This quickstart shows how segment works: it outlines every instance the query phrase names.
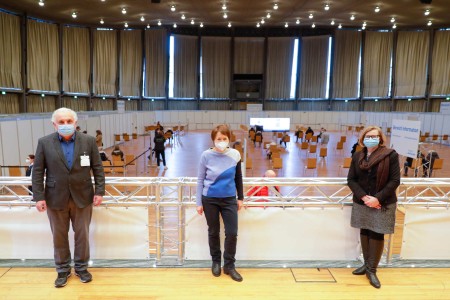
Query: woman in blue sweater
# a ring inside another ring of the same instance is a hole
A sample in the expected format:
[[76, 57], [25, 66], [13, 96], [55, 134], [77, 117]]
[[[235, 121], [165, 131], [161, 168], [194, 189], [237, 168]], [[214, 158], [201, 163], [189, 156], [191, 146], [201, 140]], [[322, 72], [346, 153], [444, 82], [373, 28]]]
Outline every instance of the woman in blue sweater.
[[[232, 279], [239, 282], [243, 280], [242, 276], [235, 270], [235, 257], [237, 240], [238, 224], [238, 212], [243, 204], [243, 189], [240, 153], [236, 150], [229, 147], [229, 142], [231, 137], [231, 133], [227, 125], [219, 125], [212, 130], [211, 134], [211, 138], [214, 143], [214, 147], [203, 152], [200, 159], [200, 164], [198, 173], [197, 196], [197, 211], [200, 216], [204, 211], [207, 222], [210, 252], [212, 259], [212, 274], [217, 277], [221, 274], [220, 220], [219, 215], [222, 215], [225, 230], [224, 261], [223, 270], [225, 274], [230, 275]], [[236, 191], [238, 200], [236, 202]]]

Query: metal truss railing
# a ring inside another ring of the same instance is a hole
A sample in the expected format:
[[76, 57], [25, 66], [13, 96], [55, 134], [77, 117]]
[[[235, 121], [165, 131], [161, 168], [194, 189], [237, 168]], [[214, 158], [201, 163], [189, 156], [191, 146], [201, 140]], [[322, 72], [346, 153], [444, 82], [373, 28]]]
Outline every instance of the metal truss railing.
[[[175, 264], [182, 264], [184, 255], [185, 207], [195, 207], [195, 199], [197, 179], [192, 177], [167, 178], [161, 177], [106, 177], [106, 193], [102, 206], [109, 207], [122, 207], [141, 206], [154, 208], [155, 219], [153, 225], [156, 231], [155, 241], [151, 242], [155, 247], [148, 250], [155, 253], [157, 264], [164, 264], [165, 260], [176, 261]], [[244, 190], [254, 187], [253, 193], [245, 196], [244, 207], [258, 206], [287, 208], [292, 207], [324, 207], [352, 205], [352, 195], [345, 178], [263, 178], [249, 177], [244, 179]], [[450, 207], [450, 178], [407, 178], [402, 180], [398, 192], [398, 206], [416, 205], [430, 207]], [[30, 177], [0, 177], [0, 206], [34, 206], [28, 188], [31, 184]], [[392, 237], [389, 237], [386, 249], [386, 263], [390, 262], [393, 246]], [[269, 190], [269, 196], [263, 198], [264, 202], [260, 202], [262, 197], [254, 196], [262, 186], [267, 186]]]

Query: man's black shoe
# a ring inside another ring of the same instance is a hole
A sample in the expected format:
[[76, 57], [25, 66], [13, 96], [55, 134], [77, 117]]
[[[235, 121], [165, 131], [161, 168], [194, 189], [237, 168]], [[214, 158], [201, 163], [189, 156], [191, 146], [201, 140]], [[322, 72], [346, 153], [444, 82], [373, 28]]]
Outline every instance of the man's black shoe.
[[243, 279], [241, 275], [234, 269], [228, 269], [224, 268], [224, 274], [229, 275], [234, 280], [239, 282], [243, 281]]
[[71, 276], [71, 272], [69, 271], [67, 272], [59, 272], [58, 275], [57, 279], [56, 279], [54, 284], [56, 288], [64, 287], [67, 283], [68, 278]]
[[221, 267], [220, 263], [216, 262], [214, 262], [212, 263], [212, 267], [211, 269], [212, 273], [215, 277], [219, 277], [221, 274]]
[[92, 281], [92, 275], [86, 270], [82, 270], [84, 271], [75, 271], [75, 275], [79, 277], [80, 277], [80, 281], [83, 283], [86, 283]]

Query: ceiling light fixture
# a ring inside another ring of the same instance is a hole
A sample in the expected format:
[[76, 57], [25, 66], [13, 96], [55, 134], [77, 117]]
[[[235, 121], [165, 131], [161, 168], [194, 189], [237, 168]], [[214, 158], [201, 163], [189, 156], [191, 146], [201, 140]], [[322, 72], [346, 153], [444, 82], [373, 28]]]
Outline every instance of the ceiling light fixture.
[[394, 23], [396, 20], [393, 16], [390, 21], [392, 23]]
[[77, 18], [77, 12], [73, 12], [72, 14], [72, 18], [75, 18], [73, 19]]
[[425, 16], [428, 16], [430, 14], [430, 10], [428, 9], [426, 9], [424, 13]]
[[38, 2], [39, 6], [44, 6], [45, 5], [44, 0], [39, 0], [39, 4]]
[[284, 26], [286, 28], [290, 27], [289, 26], [288, 22], [286, 22]]
[[144, 15], [143, 17], [142, 15], [140, 19], [143, 23], [145, 20]]
[[149, 28], [151, 27], [148, 23], [146, 27], [147, 29], [151, 29]]
[[176, 11], [176, 9], [175, 5], [171, 5], [170, 9], [172, 12]]
[[222, 10], [227, 10], [227, 7], [225, 3], [222, 5]]
[[199, 26], [202, 27], [204, 27], [203, 23], [201, 22]]
[[309, 19], [313, 19], [313, 17], [314, 17], [312, 13], [309, 14]]
[[380, 7], [378, 6], [376, 6], [374, 10], [376, 14], [377, 13], [380, 12]]
[[350, 20], [353, 20], [351, 21], [355, 20], [355, 15], [352, 14], [350, 18]]
[[335, 25], [335, 21], [333, 19], [330, 23], [331, 25]]
[[158, 24], [157, 22], [158, 26], [159, 26], [163, 25], [162, 24], [160, 20], [158, 20]]
[[100, 24], [104, 24], [104, 20], [102, 18], [100, 21]]
[[127, 28], [129, 27], [127, 26], [129, 26], [127, 22], [125, 22], [124, 27]]
[[105, 0], [101, 0], [101, 2], [105, 2]]
[[296, 22], [297, 25], [300, 24], [300, 19], [297, 19]]
[[274, 10], [277, 10], [278, 9], [278, 5], [276, 2], [273, 7]]
[[177, 24], [175, 22], [173, 25], [173, 28], [177, 28]]
[[271, 19], [271, 14], [270, 13], [271, 12], [267, 13], [266, 17], [269, 19], [270, 17]]
[[265, 22], [264, 18], [261, 19], [261, 24], [264, 24]]
[[339, 24], [338, 27], [340, 30], [342, 28], [342, 24]]
[[256, 24], [257, 29], [258, 28], [261, 26], [259, 22]]
[[432, 21], [430, 19], [427, 24], [427, 26], [431, 26], [432, 25]]
[[330, 7], [327, 3], [324, 8], [324, 10], [328, 11], [330, 8]]
[[184, 18], [186, 18], [184, 14], [182, 14], [181, 19], [184, 20], [186, 19]]
[[228, 18], [228, 16], [226, 12], [223, 14], [223, 18], [226, 19]]
[[194, 18], [193, 20], [192, 18], [190, 23], [193, 25], [195, 24]]
[[397, 27], [398, 26], [394, 23], [392, 26], [393, 29], [396, 29]]
[[126, 14], [127, 12], [126, 8], [122, 8], [122, 14]]
[[229, 27], [233, 26], [232, 25], [230, 21], [227, 26]]
[[313, 28], [317, 27], [316, 26], [314, 22], [311, 26]]

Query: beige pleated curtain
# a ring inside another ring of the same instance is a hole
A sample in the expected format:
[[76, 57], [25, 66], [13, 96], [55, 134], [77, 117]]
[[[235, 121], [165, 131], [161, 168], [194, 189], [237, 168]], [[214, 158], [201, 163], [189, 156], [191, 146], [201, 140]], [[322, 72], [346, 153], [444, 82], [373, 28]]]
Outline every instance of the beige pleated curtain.
[[19, 113], [19, 100], [22, 95], [18, 94], [17, 94], [8, 93], [4, 95], [0, 95], [0, 114], [15, 114]]
[[174, 35], [174, 98], [195, 98], [197, 93], [198, 63], [198, 38], [194, 36], [186, 36]]
[[354, 30], [337, 30], [335, 33], [335, 49], [334, 60], [333, 83], [333, 98], [358, 98], [358, 84], [361, 42], [361, 32]]
[[203, 98], [218, 99], [222, 99], [229, 98], [230, 88], [230, 56], [231, 38], [227, 37], [202, 37], [202, 76]]
[[393, 32], [381, 32], [367, 31], [365, 37], [364, 58], [363, 67], [364, 65], [363, 78], [364, 86], [363, 97], [389, 97], [390, 75], [390, 66], [392, 57], [393, 43]]
[[432, 95], [450, 95], [450, 31], [437, 31], [435, 34], [434, 40], [432, 60], [431, 90], [430, 93]]
[[116, 95], [117, 93], [116, 89], [117, 71], [117, 57], [118, 53], [117, 48], [117, 32], [114, 30], [95, 30], [94, 33], [94, 93], [100, 95]]
[[165, 90], [167, 74], [168, 49], [167, 44], [168, 43], [167, 36], [167, 29], [161, 29], [153, 30], [145, 30], [145, 68], [146, 72], [145, 79], [145, 91], [144, 95], [147, 97], [165, 97]]
[[27, 98], [27, 112], [32, 113], [34, 113], [53, 112], [56, 108], [55, 96], [48, 96], [42, 97], [39, 95], [28, 95]]
[[263, 61], [264, 53], [264, 38], [240, 37], [234, 39], [234, 74], [263, 74], [264, 70], [264, 65]]
[[300, 98], [313, 99], [322, 99], [326, 98], [327, 77], [328, 65], [329, 42], [330, 36], [318, 36], [316, 37], [303, 37], [301, 45], [301, 67], [299, 79], [299, 94]]
[[59, 62], [60, 58], [59, 49], [58, 25], [36, 21], [28, 19], [27, 38], [28, 49], [27, 70], [28, 88], [32, 90], [47, 91], [59, 91]]
[[62, 100], [62, 106], [65, 107], [66, 107], [78, 112], [81, 111], [87, 111], [87, 103], [86, 98], [84, 98], [80, 97], [76, 99], [72, 97], [63, 97]]
[[272, 37], [268, 39], [267, 62], [266, 87], [265, 98], [270, 99], [289, 99], [290, 95], [292, 68], [293, 57], [295, 38], [287, 37]]
[[0, 87], [23, 89], [21, 74], [21, 50], [20, 19], [19, 17], [6, 13], [0, 12], [0, 61], [1, 59], [0, 68]]
[[127, 30], [119, 32], [121, 36], [120, 43], [121, 47], [120, 56], [120, 96], [140, 96], [140, 86], [142, 75], [142, 34], [141, 30]]
[[395, 97], [408, 96], [424, 96], [426, 88], [426, 79], [429, 50], [429, 40], [430, 36], [428, 31], [400, 31], [398, 34], [396, 56], [395, 81]]
[[64, 27], [63, 32], [63, 91], [71, 93], [81, 93], [88, 94], [90, 91], [89, 81], [90, 71], [90, 46], [89, 31], [87, 28], [69, 27]]

